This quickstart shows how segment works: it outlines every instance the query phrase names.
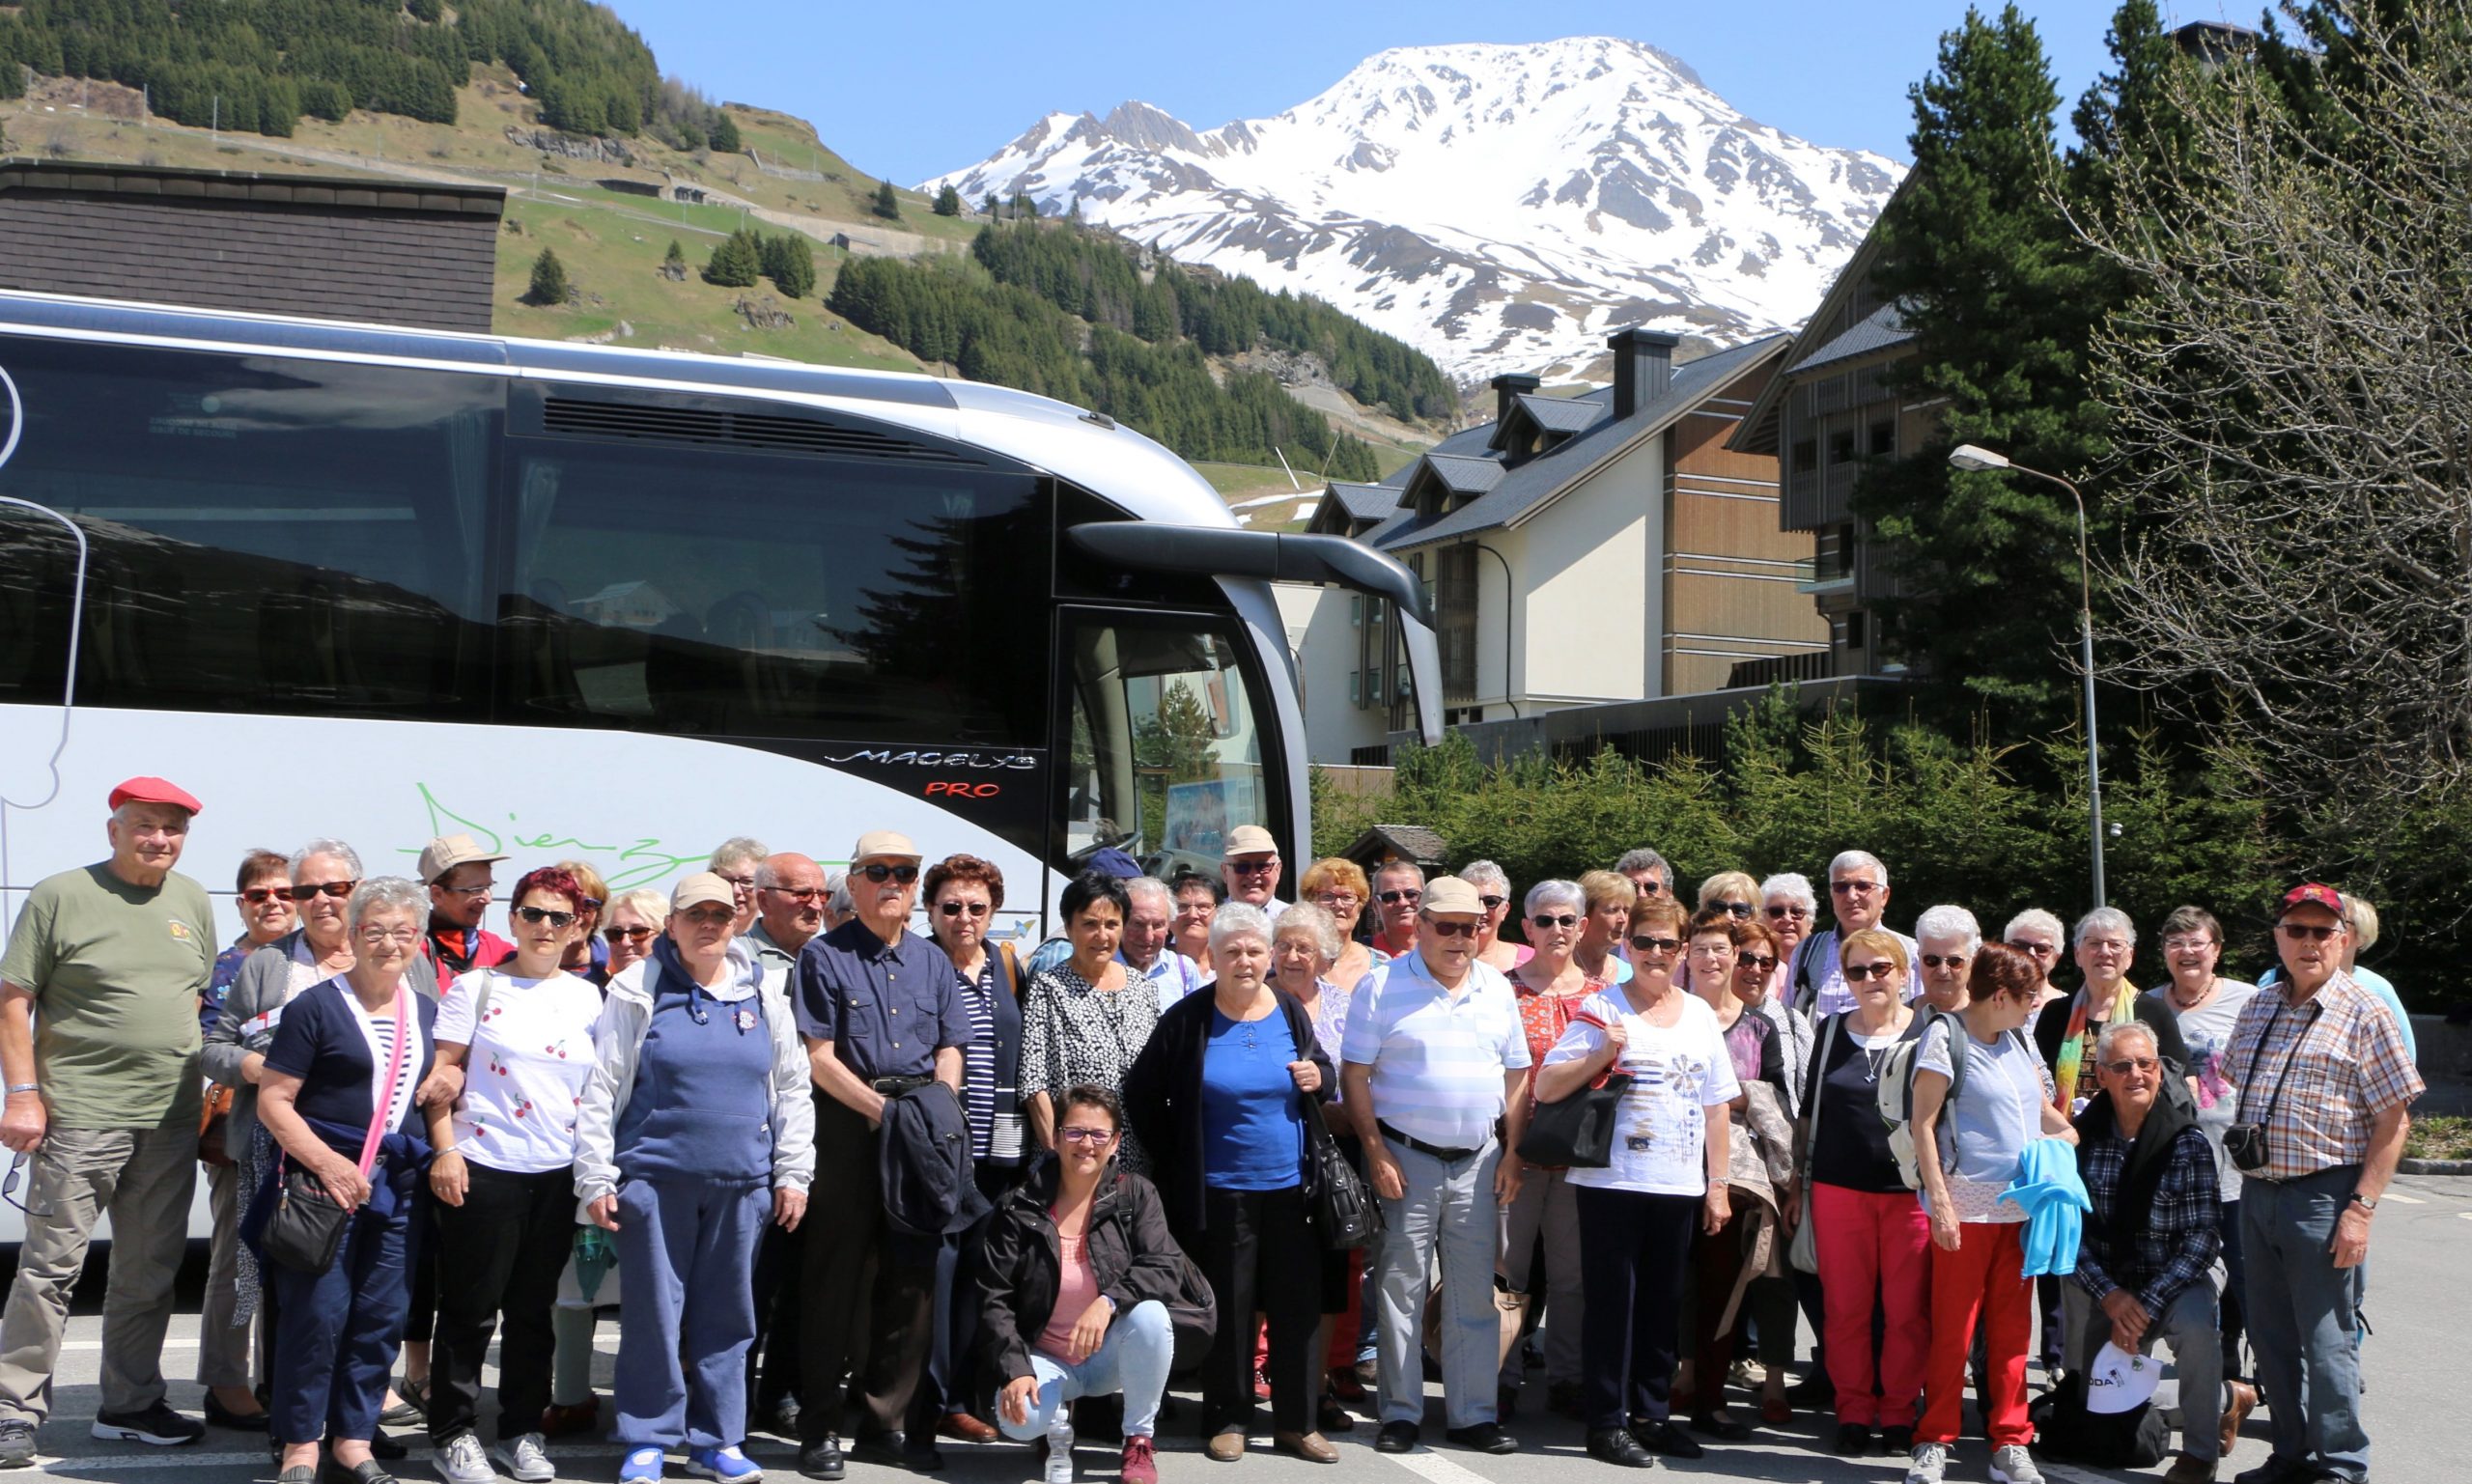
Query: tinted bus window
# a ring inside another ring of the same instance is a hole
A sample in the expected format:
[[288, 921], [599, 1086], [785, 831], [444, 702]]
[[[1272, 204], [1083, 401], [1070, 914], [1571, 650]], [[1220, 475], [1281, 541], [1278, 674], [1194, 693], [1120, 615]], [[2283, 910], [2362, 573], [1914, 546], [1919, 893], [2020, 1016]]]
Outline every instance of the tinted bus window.
[[[488, 486], [503, 400], [495, 378], [284, 358], [5, 339], [0, 355], [24, 403], [24, 435], [0, 476], [0, 492], [38, 502], [75, 519], [91, 544], [77, 700], [82, 704], [307, 714], [372, 714], [478, 720], [486, 699]], [[0, 517], [0, 584], [7, 592], [0, 699], [56, 703], [62, 692], [74, 549], [66, 530], [18, 511]]]
[[514, 440], [511, 479], [516, 535], [507, 609], [508, 719], [547, 719], [688, 735], [1039, 746], [1046, 728], [1049, 528], [1042, 484], [1032, 476], [956, 467], [916, 468], [857, 459], [808, 458], [546, 438]]

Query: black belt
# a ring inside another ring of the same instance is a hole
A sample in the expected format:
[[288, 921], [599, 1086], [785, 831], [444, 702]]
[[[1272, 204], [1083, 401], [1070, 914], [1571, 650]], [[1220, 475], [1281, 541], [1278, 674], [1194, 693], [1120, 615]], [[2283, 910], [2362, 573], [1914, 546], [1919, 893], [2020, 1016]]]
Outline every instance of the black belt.
[[897, 1096], [924, 1086], [936, 1080], [933, 1075], [880, 1077], [871, 1080], [869, 1085], [877, 1094], [887, 1097]]
[[1456, 1162], [1481, 1153], [1483, 1146], [1475, 1148], [1447, 1148], [1431, 1144], [1407, 1135], [1386, 1122], [1377, 1120], [1377, 1128], [1388, 1137], [1415, 1151], [1447, 1162]]

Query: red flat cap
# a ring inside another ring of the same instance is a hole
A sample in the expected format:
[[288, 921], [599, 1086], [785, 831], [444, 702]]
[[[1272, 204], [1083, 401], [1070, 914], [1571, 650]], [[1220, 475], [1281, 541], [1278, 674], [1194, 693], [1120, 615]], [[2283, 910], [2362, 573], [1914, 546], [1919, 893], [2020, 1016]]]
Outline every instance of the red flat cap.
[[114, 789], [109, 796], [108, 806], [114, 810], [130, 801], [152, 802], [175, 805], [194, 815], [202, 812], [202, 804], [193, 795], [163, 778], [153, 776], [138, 776], [126, 780]]

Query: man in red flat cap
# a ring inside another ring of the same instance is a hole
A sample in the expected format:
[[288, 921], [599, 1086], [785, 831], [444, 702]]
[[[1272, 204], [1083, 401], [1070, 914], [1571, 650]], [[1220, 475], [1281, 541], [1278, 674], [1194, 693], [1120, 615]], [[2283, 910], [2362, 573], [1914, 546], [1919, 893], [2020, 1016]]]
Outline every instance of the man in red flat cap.
[[115, 1230], [103, 1321], [100, 1403], [92, 1431], [97, 1438], [166, 1445], [196, 1442], [203, 1424], [169, 1408], [159, 1361], [185, 1240], [196, 1169], [201, 1082], [197, 1001], [210, 982], [216, 942], [209, 896], [198, 882], [174, 871], [199, 800], [162, 778], [135, 777], [111, 791], [107, 860], [49, 877], [33, 886], [0, 959], [0, 1068], [7, 1081], [0, 1138], [27, 1169], [26, 1235], [0, 1324], [0, 1469], [31, 1465], [70, 1304], [96, 1221], [108, 1213]]

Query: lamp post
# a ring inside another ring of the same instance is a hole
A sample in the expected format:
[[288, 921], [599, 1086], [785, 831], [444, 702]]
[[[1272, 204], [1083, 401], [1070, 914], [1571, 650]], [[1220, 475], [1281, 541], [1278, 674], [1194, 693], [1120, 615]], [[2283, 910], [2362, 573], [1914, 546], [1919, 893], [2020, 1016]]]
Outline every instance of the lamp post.
[[2088, 738], [2088, 770], [2093, 902], [2098, 909], [2106, 904], [2104, 831], [2100, 788], [2091, 600], [2091, 582], [2085, 500], [2079, 488], [2065, 478], [2012, 462], [2007, 456], [1970, 443], [1953, 449], [1947, 460], [1952, 467], [1970, 471], [2011, 471], [2063, 487], [2071, 494], [2076, 509], [2081, 582], [2081, 661], [2084, 719]]

